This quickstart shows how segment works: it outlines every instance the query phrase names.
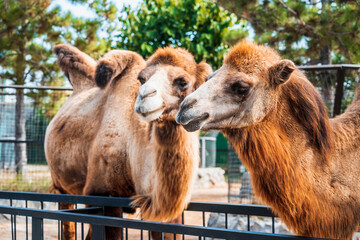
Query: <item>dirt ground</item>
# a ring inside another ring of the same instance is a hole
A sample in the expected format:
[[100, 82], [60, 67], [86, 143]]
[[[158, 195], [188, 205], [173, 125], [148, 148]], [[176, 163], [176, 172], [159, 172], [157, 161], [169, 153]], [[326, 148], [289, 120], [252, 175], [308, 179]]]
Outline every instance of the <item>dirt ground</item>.
[[[220, 186], [222, 187], [201, 188], [197, 188], [193, 190], [192, 197], [192, 201], [199, 201], [222, 202], [227, 202], [227, 186]], [[12, 234], [10, 221], [0, 222], [0, 240], [10, 240], [12, 235], [16, 234], [16, 239], [26, 239], [26, 235], [27, 231], [31, 240], [31, 220], [29, 219], [28, 229], [26, 229], [26, 224], [25, 217], [17, 217], [16, 226], [17, 232]], [[58, 239], [58, 221], [46, 220], [44, 223], [44, 240], [53, 240]], [[202, 213], [192, 212], [188, 212], [186, 211], [184, 216], [185, 224], [188, 225], [202, 226]], [[140, 239], [141, 232], [138, 230], [134, 230], [128, 229], [128, 240], [135, 240]], [[77, 224], [77, 233], [78, 239], [82, 239], [81, 236], [81, 224]], [[148, 239], [148, 232], [143, 231], [143, 235], [144, 239]], [[186, 235], [185, 239], [198, 239], [197, 237], [187, 236]], [[132, 219], [137, 218], [136, 214], [134, 215], [125, 216]], [[86, 236], [88, 227], [85, 223], [84, 228], [84, 232]], [[209, 212], [205, 216], [205, 222], [207, 222], [209, 217]], [[11, 217], [7, 215], [9, 219]]]

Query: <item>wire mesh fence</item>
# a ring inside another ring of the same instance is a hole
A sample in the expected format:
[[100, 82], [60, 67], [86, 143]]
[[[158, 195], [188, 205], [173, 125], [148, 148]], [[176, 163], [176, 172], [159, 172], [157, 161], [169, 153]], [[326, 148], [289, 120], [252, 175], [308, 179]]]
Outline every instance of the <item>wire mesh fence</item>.
[[[50, 174], [46, 162], [43, 144], [47, 125], [54, 116], [65, 100], [71, 93], [71, 89], [67, 88], [53, 87], [36, 87], [14, 86], [0, 86], [0, 190], [37, 191], [46, 191], [50, 184]], [[19, 169], [19, 164], [23, 164], [23, 174], [17, 174], [16, 170]], [[22, 106], [16, 106], [19, 101], [19, 94], [22, 99]], [[19, 137], [18, 131], [24, 131], [23, 135]], [[18, 119], [23, 119], [20, 124], [16, 124]], [[16, 148], [20, 146], [23, 148]]]

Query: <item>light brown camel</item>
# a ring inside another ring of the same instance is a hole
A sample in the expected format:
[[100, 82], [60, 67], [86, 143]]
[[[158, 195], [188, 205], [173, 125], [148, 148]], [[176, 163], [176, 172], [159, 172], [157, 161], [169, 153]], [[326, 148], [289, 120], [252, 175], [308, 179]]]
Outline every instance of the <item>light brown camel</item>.
[[257, 195], [279, 215], [286, 225], [300, 235], [318, 237], [349, 239], [359, 225], [360, 215], [360, 108], [359, 96], [357, 97], [345, 113], [333, 119], [328, 118], [327, 111], [316, 90], [301, 71], [289, 60], [282, 60], [278, 53], [271, 48], [244, 41], [231, 49], [224, 61], [223, 66], [210, 77], [208, 81], [183, 101], [176, 120], [190, 131], [201, 129], [220, 129], [234, 147], [245, 165], [250, 172], [253, 186]]
[[[48, 126], [46, 133], [45, 144], [46, 157], [50, 167], [54, 190], [60, 193], [128, 197], [135, 197], [134, 205], [140, 205], [142, 218], [146, 220], [170, 221], [179, 216], [188, 203], [190, 196], [190, 190], [199, 160], [199, 144], [198, 133], [189, 133], [174, 121], [176, 114], [182, 99], [204, 82], [212, 69], [205, 63], [196, 64], [192, 55], [183, 49], [165, 48], [159, 49], [145, 62], [140, 55], [133, 52], [116, 50], [108, 53], [97, 63], [88, 56], [77, 49], [67, 45], [57, 45], [54, 50], [58, 57], [58, 63], [73, 85], [74, 91]], [[106, 227], [106, 239], [120, 239], [119, 229]], [[69, 240], [75, 236], [72, 223], [66, 223], [63, 228]], [[106, 209], [105, 215], [119, 216], [119, 209]], [[63, 203], [62, 208], [74, 207]]]

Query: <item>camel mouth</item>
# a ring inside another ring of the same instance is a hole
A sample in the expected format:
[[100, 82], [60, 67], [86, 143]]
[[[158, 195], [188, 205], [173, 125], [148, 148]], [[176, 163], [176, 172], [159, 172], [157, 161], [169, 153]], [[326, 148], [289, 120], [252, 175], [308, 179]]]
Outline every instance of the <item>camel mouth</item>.
[[195, 117], [189, 121], [185, 124], [182, 124], [186, 131], [191, 132], [197, 131], [197, 130], [201, 129], [204, 124], [204, 120], [205, 120], [210, 117], [208, 113], [204, 113], [199, 116]]
[[157, 108], [154, 110], [149, 111], [145, 112], [138, 112], [137, 110], [137, 113], [141, 115], [143, 118], [144, 116], [144, 118], [149, 116], [160, 111], [163, 112], [165, 108], [164, 106], [159, 106], [161, 107]]

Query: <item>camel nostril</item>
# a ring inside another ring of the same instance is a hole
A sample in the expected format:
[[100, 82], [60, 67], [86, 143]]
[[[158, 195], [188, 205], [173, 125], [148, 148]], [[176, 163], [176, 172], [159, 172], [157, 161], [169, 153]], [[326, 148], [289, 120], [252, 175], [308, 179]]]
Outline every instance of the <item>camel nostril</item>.
[[192, 99], [187, 99], [182, 103], [181, 108], [186, 108], [190, 107], [196, 103], [198, 101], [194, 98]]

